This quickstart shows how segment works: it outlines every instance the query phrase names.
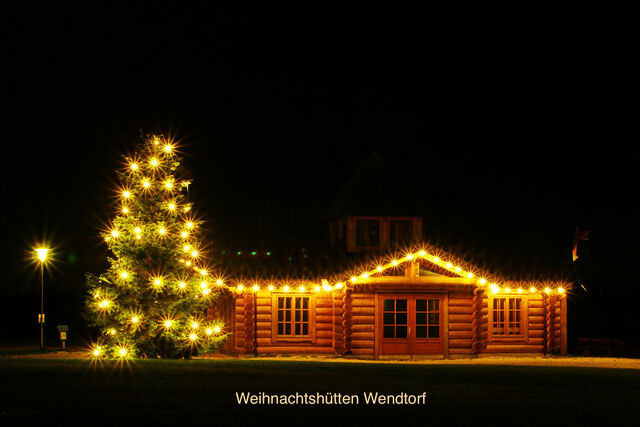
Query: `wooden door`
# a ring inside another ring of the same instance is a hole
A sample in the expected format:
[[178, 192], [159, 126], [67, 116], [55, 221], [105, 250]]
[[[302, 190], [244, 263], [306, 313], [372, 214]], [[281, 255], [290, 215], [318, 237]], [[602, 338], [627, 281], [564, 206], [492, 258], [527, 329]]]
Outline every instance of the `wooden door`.
[[443, 354], [442, 323], [442, 295], [413, 295], [399, 294], [397, 295], [380, 295], [379, 329], [380, 349], [380, 354]]

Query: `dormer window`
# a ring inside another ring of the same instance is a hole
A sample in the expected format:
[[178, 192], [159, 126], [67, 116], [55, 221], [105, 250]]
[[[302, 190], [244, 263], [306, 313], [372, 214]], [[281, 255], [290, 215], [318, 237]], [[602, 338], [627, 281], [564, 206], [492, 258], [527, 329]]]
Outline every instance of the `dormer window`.
[[380, 243], [380, 221], [376, 219], [358, 219], [356, 222], [356, 246], [360, 248], [377, 248]]

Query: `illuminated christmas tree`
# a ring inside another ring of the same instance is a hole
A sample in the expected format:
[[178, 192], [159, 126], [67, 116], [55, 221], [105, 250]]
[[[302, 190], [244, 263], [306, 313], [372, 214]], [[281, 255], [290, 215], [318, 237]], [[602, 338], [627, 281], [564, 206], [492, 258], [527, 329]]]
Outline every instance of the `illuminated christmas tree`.
[[185, 357], [216, 348], [226, 336], [221, 321], [207, 321], [205, 312], [224, 285], [221, 279], [212, 278], [203, 260], [204, 247], [198, 239], [201, 222], [192, 216], [192, 205], [184, 193], [191, 182], [176, 176], [179, 165], [179, 156], [173, 143], [160, 137], [152, 137], [142, 144], [134, 156], [126, 159], [126, 166], [118, 172], [120, 185], [117, 189], [117, 213], [112, 223], [103, 234], [111, 255], [108, 270], [99, 276], [87, 274], [88, 294], [86, 304], [86, 315], [91, 326], [99, 327], [100, 337], [91, 350], [94, 356], [128, 357], [133, 355], [143, 357]]

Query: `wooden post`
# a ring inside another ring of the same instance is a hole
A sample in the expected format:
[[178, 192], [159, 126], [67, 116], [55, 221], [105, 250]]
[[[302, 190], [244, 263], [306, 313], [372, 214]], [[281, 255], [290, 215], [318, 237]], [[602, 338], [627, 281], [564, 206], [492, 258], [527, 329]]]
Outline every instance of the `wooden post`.
[[254, 325], [255, 321], [254, 316], [251, 316], [251, 311], [252, 313], [254, 303], [253, 299], [250, 299], [248, 293], [244, 293], [244, 303], [245, 313], [244, 317], [245, 337], [245, 353], [250, 355], [253, 351], [254, 341]]
[[566, 355], [568, 351], [567, 318], [567, 299], [566, 294], [561, 300], [561, 340], [560, 355]]
[[343, 328], [344, 354], [351, 354], [351, 337], [352, 309], [351, 290], [345, 289], [343, 300], [343, 320], [342, 324]]
[[476, 355], [480, 353], [482, 344], [481, 341], [481, 324], [482, 312], [481, 314], [482, 306], [482, 296], [483, 290], [480, 288], [476, 288], [474, 291], [472, 306], [472, 354]]

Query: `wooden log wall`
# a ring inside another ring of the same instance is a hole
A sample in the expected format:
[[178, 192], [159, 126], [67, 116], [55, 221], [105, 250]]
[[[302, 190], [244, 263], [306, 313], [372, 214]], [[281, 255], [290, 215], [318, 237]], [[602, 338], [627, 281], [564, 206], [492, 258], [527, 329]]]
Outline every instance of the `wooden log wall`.
[[470, 292], [464, 293], [450, 293], [448, 304], [448, 346], [450, 355], [470, 355], [473, 351], [474, 329], [473, 330], [474, 309], [473, 305], [474, 299], [474, 295]]
[[351, 332], [350, 336], [351, 352], [353, 355], [374, 357], [375, 341], [375, 294], [371, 293], [353, 293], [351, 296]]
[[[273, 333], [273, 301], [279, 295], [266, 291], [260, 291], [256, 293], [248, 292], [236, 296], [235, 303], [236, 322], [235, 335], [235, 350], [240, 353], [249, 354], [254, 354], [254, 350], [259, 354], [287, 353], [296, 354], [334, 354], [334, 348], [342, 349], [342, 329], [335, 324], [342, 314], [342, 300], [334, 294], [332, 303], [332, 293], [309, 293], [311, 305], [314, 309], [315, 327], [310, 323], [310, 328], [314, 331], [313, 341], [274, 340]], [[340, 341], [335, 339], [340, 333]]]
[[472, 350], [472, 354], [479, 354], [482, 350], [482, 309], [483, 293], [483, 289], [479, 288], [475, 288], [472, 303]]

